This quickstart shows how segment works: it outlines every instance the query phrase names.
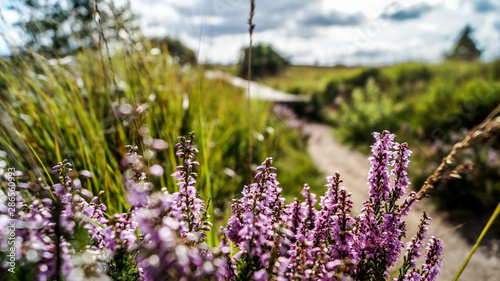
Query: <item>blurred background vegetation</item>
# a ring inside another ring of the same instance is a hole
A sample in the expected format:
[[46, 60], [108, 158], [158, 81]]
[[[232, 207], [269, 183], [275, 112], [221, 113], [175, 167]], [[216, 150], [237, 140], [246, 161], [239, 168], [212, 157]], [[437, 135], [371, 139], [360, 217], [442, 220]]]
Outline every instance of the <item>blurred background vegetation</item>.
[[[290, 64], [289, 60], [281, 56], [271, 45], [262, 44], [258, 44], [254, 46], [253, 45], [251, 53], [252, 55], [250, 64], [251, 78], [253, 80], [260, 78], [276, 76], [286, 70]], [[238, 72], [238, 76], [246, 79], [248, 76], [249, 52], [249, 48], [247, 47], [242, 50], [242, 54], [237, 65]]]
[[[455, 45], [441, 64], [405, 63], [391, 66], [371, 67], [347, 67], [343, 66], [329, 67], [293, 66], [278, 76], [263, 78], [257, 81], [284, 91], [312, 96], [311, 102], [302, 106], [315, 106], [317, 120], [331, 124], [335, 128], [334, 133], [337, 138], [347, 145], [369, 154], [369, 146], [372, 142], [371, 132], [386, 130], [396, 133], [399, 139], [407, 141], [414, 152], [409, 172], [414, 188], [418, 189], [450, 150], [453, 144], [461, 140], [470, 129], [481, 122], [500, 102], [500, 60], [487, 63], [478, 61], [481, 53], [470, 38], [471, 30], [467, 25], [459, 36]], [[453, 217], [462, 216], [480, 217], [491, 212], [500, 200], [500, 169], [499, 156], [500, 142], [497, 135], [487, 141], [467, 150], [459, 156], [459, 163], [475, 163], [474, 170], [460, 178], [452, 178], [441, 181], [432, 193], [433, 202], [440, 208], [449, 212]]]
[[[212, 198], [210, 210], [213, 219], [221, 220], [233, 197], [238, 195], [244, 185], [252, 181], [252, 170], [267, 157], [274, 157], [278, 172], [278, 180], [283, 184], [286, 197], [297, 196], [305, 182], [318, 190], [323, 188], [324, 181], [307, 154], [304, 140], [297, 128], [287, 127], [287, 121], [271, 115], [272, 103], [252, 101], [252, 117], [248, 121], [247, 100], [242, 90], [223, 80], [208, 80], [204, 78], [203, 66], [198, 66], [196, 53], [173, 38], [144, 38], [134, 22], [129, 4], [117, 7], [111, 4], [99, 4], [98, 10], [88, 1], [69, 0], [55, 3], [51, 1], [26, 1], [21, 9], [31, 12], [26, 21], [18, 23], [29, 39], [24, 46], [11, 46], [12, 56], [0, 58], [0, 150], [7, 152], [8, 165], [26, 173], [24, 179], [57, 180], [50, 173], [50, 167], [65, 158], [73, 163], [76, 171], [87, 170], [93, 173], [94, 177], [82, 180], [84, 186], [96, 194], [101, 190], [105, 191], [104, 199], [112, 212], [120, 212], [126, 209], [122, 159], [127, 144], [137, 145], [149, 165], [161, 164], [166, 172], [162, 177], [147, 176], [158, 189], [164, 186], [173, 191], [177, 188], [170, 175], [178, 164], [174, 152], [178, 136], [195, 131], [199, 153], [198, 187], [204, 200]], [[247, 165], [249, 138], [252, 138], [252, 168]], [[64, 21], [70, 23], [70, 29], [60, 27]], [[251, 136], [247, 135], [249, 121], [252, 125]]]
[[[11, 45], [12, 56], [0, 58], [0, 150], [7, 151], [9, 163], [32, 179], [52, 177], [43, 170], [65, 158], [74, 163], [76, 170], [89, 170], [96, 176], [85, 180], [85, 185], [95, 193], [105, 189], [105, 199], [112, 211], [122, 211], [125, 207], [121, 160], [127, 143], [139, 146], [149, 165], [161, 164], [166, 171], [163, 177], [150, 177], [158, 189], [165, 186], [174, 191], [175, 185], [169, 175], [178, 163], [173, 153], [176, 136], [195, 130], [200, 151], [199, 187], [204, 200], [213, 197], [211, 213], [218, 218], [222, 218], [232, 196], [237, 195], [242, 186], [251, 182], [247, 161], [249, 138], [253, 139], [252, 164], [258, 164], [268, 156], [275, 157], [279, 180], [285, 188], [284, 193], [290, 197], [298, 195], [303, 183], [308, 183], [317, 191], [323, 188], [323, 179], [307, 154], [305, 140], [297, 128], [288, 128], [286, 121], [272, 114], [272, 104], [252, 100], [252, 116], [248, 121], [246, 99], [243, 91], [222, 80], [208, 80], [204, 78], [204, 69], [217, 69], [246, 78], [248, 69], [248, 48], [243, 48], [237, 65], [203, 65], [198, 62], [196, 50], [190, 50], [179, 40], [169, 37], [144, 38], [128, 1], [118, 6], [106, 1], [94, 6], [92, 1], [74, 0], [57, 1], [27, 0], [8, 8], [17, 10], [24, 15], [17, 25], [24, 33], [25, 46]], [[299, 116], [314, 121], [332, 124], [336, 138], [368, 155], [373, 131], [389, 130], [408, 142], [413, 152], [410, 174], [414, 187], [418, 188], [439, 163], [455, 142], [480, 121], [500, 102], [500, 60], [486, 63], [480, 61], [481, 51], [471, 38], [472, 29], [467, 25], [458, 35], [456, 43], [439, 64], [407, 63], [389, 66], [325, 67], [291, 65], [290, 60], [266, 43], [253, 46], [251, 63], [252, 79], [285, 92], [312, 97], [309, 102], [296, 104], [292, 107]], [[490, 212], [500, 199], [499, 141], [497, 137], [461, 153], [460, 161], [476, 163], [473, 171], [459, 179], [448, 179], [441, 182], [432, 195], [437, 206], [454, 214], [477, 216]], [[253, 124], [250, 136], [247, 128], [249, 121]]]

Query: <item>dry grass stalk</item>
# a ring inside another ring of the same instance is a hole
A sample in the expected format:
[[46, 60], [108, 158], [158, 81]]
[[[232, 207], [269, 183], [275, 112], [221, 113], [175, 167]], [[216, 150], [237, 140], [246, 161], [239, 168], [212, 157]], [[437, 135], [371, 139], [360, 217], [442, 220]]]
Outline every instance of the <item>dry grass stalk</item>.
[[418, 193], [417, 193], [411, 198], [410, 198], [402, 209], [405, 210], [411, 206], [415, 201], [427, 196], [430, 191], [439, 180], [443, 178], [455, 178], [460, 177], [460, 173], [470, 172], [473, 168], [473, 163], [466, 163], [459, 165], [450, 171], [456, 160], [456, 155], [462, 150], [491, 137], [500, 131], [500, 103], [486, 118], [483, 122], [476, 126], [467, 134], [463, 140], [455, 144], [450, 152], [442, 161], [438, 168], [428, 177]]
[[460, 174], [463, 173], [470, 172], [473, 168], [473, 163], [466, 163], [458, 165], [458, 166], [450, 171], [456, 160], [456, 155], [462, 150], [491, 137], [500, 131], [500, 103], [485, 119], [483, 122], [476, 126], [467, 134], [463, 140], [455, 144], [449, 154], [443, 158], [441, 163], [438, 167], [426, 180], [418, 192], [410, 197], [402, 207], [402, 214], [417, 200], [419, 200], [427, 196], [430, 191], [439, 180], [445, 178], [461, 178]]
[[469, 171], [471, 170], [470, 164], [459, 165], [458, 167], [450, 172], [448, 172], [456, 160], [456, 155], [462, 150], [471, 146], [479, 143], [484, 140], [489, 138], [500, 131], [500, 105], [498, 105], [488, 116], [483, 122], [473, 128], [465, 137], [462, 141], [455, 144], [449, 154], [444, 158], [439, 166], [432, 175], [429, 176], [417, 194], [415, 199], [419, 200], [427, 195], [437, 182], [440, 179], [446, 177], [456, 177], [459, 173]]
[[108, 61], [111, 72], [112, 82], [115, 88], [115, 90], [118, 89], [115, 76], [115, 72], [113, 68], [107, 37], [106, 39], [102, 25], [102, 15], [98, 5], [98, 0], [94, 0], [93, 4], [94, 8], [94, 18], [97, 24], [97, 28], [99, 33], [99, 38], [98, 45], [99, 53], [101, 57], [101, 64], [103, 71], [105, 81], [108, 81], [108, 73], [105, 66], [104, 61], [104, 55], [102, 51], [102, 42], [103, 40], [106, 49]]
[[249, 142], [248, 147], [248, 171], [249, 179], [253, 178], [252, 177], [252, 134], [251, 101], [250, 97], [251, 71], [251, 63], [252, 39], [253, 31], [255, 27], [253, 20], [255, 9], [255, 0], [251, 0], [250, 3], [251, 4], [249, 18], [248, 17], [249, 31], [250, 39], [248, 53], [248, 79], [247, 94], [248, 116], [248, 138]]

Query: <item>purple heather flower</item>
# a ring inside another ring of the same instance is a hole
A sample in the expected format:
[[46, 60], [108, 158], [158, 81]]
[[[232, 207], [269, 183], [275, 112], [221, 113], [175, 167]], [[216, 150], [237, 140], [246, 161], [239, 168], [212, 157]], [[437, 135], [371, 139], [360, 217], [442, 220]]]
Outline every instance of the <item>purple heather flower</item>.
[[[239, 257], [248, 261], [253, 261], [256, 257], [260, 263], [251, 269], [256, 276], [261, 277], [263, 273], [259, 269], [266, 268], [266, 272], [272, 272], [276, 263], [271, 263], [272, 256], [271, 251], [275, 251], [280, 254], [285, 254], [290, 243], [288, 235], [292, 235], [287, 224], [283, 219], [288, 216], [288, 209], [284, 205], [284, 199], [281, 195], [281, 190], [279, 183], [276, 179], [275, 168], [271, 166], [272, 162], [272, 158], [267, 158], [261, 165], [257, 167], [257, 174], [255, 177], [259, 182], [245, 186], [242, 192], [243, 196], [241, 199], [233, 201], [233, 206], [232, 215], [225, 229], [226, 236], [237, 245], [240, 251], [233, 257], [236, 261]], [[277, 272], [282, 269], [276, 269]]]
[[[141, 280], [234, 280], [238, 279], [269, 280], [380, 280], [388, 278], [389, 269], [397, 261], [403, 246], [401, 241], [407, 229], [403, 218], [411, 209], [416, 193], [411, 193], [400, 206], [399, 202], [409, 184], [406, 170], [410, 153], [407, 145], [394, 142], [394, 136], [385, 130], [380, 134], [374, 133], [376, 141], [372, 148], [371, 167], [368, 179], [370, 200], [365, 203], [359, 216], [351, 216], [352, 202], [346, 188], [342, 186], [339, 173], [327, 178], [327, 190], [320, 200], [320, 211], [316, 210], [317, 197], [306, 184], [302, 192], [304, 200], [285, 205], [271, 158], [267, 158], [257, 169], [256, 182], [244, 187], [242, 198], [233, 200], [231, 216], [223, 230], [219, 247], [210, 248], [204, 241], [211, 225], [207, 221], [206, 208], [195, 187], [197, 175], [193, 169], [200, 164], [194, 160], [198, 150], [194, 147], [192, 134], [187, 137], [180, 137], [176, 153], [181, 162], [172, 175], [177, 182], [180, 192], [152, 192], [154, 186], [146, 180], [146, 169], [137, 147], [127, 146], [126, 163], [129, 169], [124, 176], [132, 208], [126, 213], [106, 216], [106, 207], [101, 201], [102, 192], [88, 203], [85, 199], [93, 196], [81, 187], [81, 182], [68, 176], [72, 166], [64, 160], [52, 168], [59, 176], [60, 183], [51, 187], [54, 196], [48, 196], [26, 202], [20, 192], [16, 192], [16, 207], [18, 215], [17, 259], [25, 259], [29, 250], [30, 261], [39, 280], [48, 280], [58, 273], [67, 279], [74, 279], [83, 264], [70, 257], [83, 254], [75, 252], [70, 243], [77, 223], [87, 230], [93, 246], [87, 246], [86, 253], [106, 263], [118, 249], [136, 253]], [[415, 268], [429, 220], [424, 213], [417, 235], [407, 245], [406, 257], [397, 280], [435, 280], [439, 270], [442, 251], [441, 240], [430, 237], [422, 269]], [[5, 196], [0, 196], [0, 226], [9, 223]], [[239, 251], [231, 257], [227, 239], [231, 240]], [[95, 263], [96, 275], [104, 274], [103, 267]], [[0, 239], [9, 234], [0, 229]], [[157, 167], [152, 166], [153, 174], [159, 174]], [[2, 252], [6, 246], [3, 241], [0, 245]]]
[[[202, 277], [214, 276], [219, 281], [224, 274], [224, 258], [221, 253], [219, 257], [209, 252], [206, 244], [201, 242], [202, 240], [199, 235], [189, 231], [182, 211], [180, 202], [176, 201], [183, 198], [167, 192], [153, 193], [148, 207], [138, 209], [134, 217], [137, 224], [141, 232], [145, 238], [142, 244], [143, 249], [140, 253], [139, 265], [142, 269], [145, 280], [181, 279], [192, 280], [202, 279]], [[126, 233], [124, 239], [131, 233]]]
[[396, 201], [403, 196], [407, 187], [409, 186], [410, 182], [409, 182], [406, 170], [410, 161], [408, 159], [412, 152], [408, 148], [408, 144], [406, 143], [401, 144], [395, 143], [393, 148], [396, 150], [394, 154], [394, 159], [392, 163], [393, 168], [391, 171], [391, 175], [395, 176], [395, 179], [390, 197], [391, 203], [391, 207], [395, 206]]
[[258, 271], [254, 272], [254, 274], [252, 276], [252, 280], [259, 281], [267, 281], [269, 279], [269, 275], [266, 270], [267, 269], [261, 269]]
[[443, 248], [442, 244], [442, 240], [438, 239], [433, 236], [430, 236], [428, 246], [426, 247], [427, 251], [424, 257], [425, 261], [422, 267], [422, 280], [431, 281], [435, 280], [437, 276], [440, 272], [439, 268], [442, 266], [442, 262], [440, 260], [442, 253]]
[[416, 265], [416, 261], [420, 256], [420, 249], [422, 248], [426, 233], [428, 229], [427, 225], [429, 224], [428, 221], [432, 219], [428, 216], [424, 210], [423, 216], [419, 225], [417, 233], [410, 242], [407, 242], [406, 247], [407, 251], [405, 261], [400, 270], [400, 275], [398, 279], [395, 278], [394, 280], [401, 280], [399, 281], [408, 280], [417, 280], [417, 275], [420, 276], [415, 270]]
[[184, 137], [179, 137], [180, 142], [175, 145], [178, 149], [176, 154], [182, 161], [181, 165], [176, 167], [177, 172], [173, 173], [172, 175], [178, 182], [179, 192], [172, 194], [175, 201], [182, 213], [183, 219], [179, 222], [186, 225], [187, 229], [186, 231], [181, 231], [180, 233], [183, 237], [189, 233], [195, 233], [201, 243], [206, 237], [205, 231], [209, 231], [211, 224], [203, 219], [208, 217], [203, 201], [199, 198], [197, 190], [194, 186], [197, 175], [192, 169], [200, 164], [193, 159], [198, 151], [193, 145], [194, 137], [194, 133], [190, 133], [188, 138]]
[[326, 178], [329, 183], [326, 185], [328, 189], [321, 198], [321, 209], [317, 217], [315, 224], [315, 246], [318, 247], [325, 245], [329, 248], [330, 259], [348, 259], [352, 261], [357, 260], [357, 246], [358, 242], [350, 230], [355, 223], [355, 219], [350, 216], [353, 202], [349, 199], [351, 194], [347, 192], [347, 188], [339, 186], [341, 182], [339, 173], [337, 171], [335, 176]]
[[388, 199], [390, 193], [389, 178], [389, 174], [387, 166], [390, 162], [393, 154], [391, 150], [394, 146], [393, 141], [396, 135], [391, 134], [387, 131], [383, 131], [382, 133], [373, 133], [374, 137], [376, 140], [375, 144], [371, 146], [373, 154], [369, 159], [371, 163], [371, 167], [369, 171], [368, 181], [370, 186], [370, 197], [371, 203], [377, 206], [383, 201]]

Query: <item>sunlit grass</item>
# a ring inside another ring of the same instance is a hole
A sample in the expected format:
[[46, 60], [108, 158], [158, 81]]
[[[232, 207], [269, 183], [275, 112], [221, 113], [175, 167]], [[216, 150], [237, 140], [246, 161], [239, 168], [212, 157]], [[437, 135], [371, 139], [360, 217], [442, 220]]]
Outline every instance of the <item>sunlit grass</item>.
[[[180, 65], [164, 50], [161, 54], [151, 55], [146, 49], [132, 53], [118, 51], [112, 56], [113, 72], [105, 60], [96, 51], [85, 51], [74, 57], [61, 60], [48, 60], [36, 54], [21, 56], [14, 60], [4, 59], [0, 61], [1, 80], [5, 81], [5, 87], [0, 95], [2, 108], [13, 124], [1, 123], [13, 134], [1, 129], [0, 149], [7, 151], [9, 164], [22, 171], [37, 170], [40, 163], [54, 164], [66, 158], [75, 165], [75, 170], [89, 170], [95, 177], [83, 181], [83, 185], [96, 194], [101, 190], [105, 191], [104, 200], [112, 212], [123, 211], [126, 207], [121, 160], [127, 144], [138, 145], [149, 165], [160, 164], [165, 168], [165, 174], [158, 178], [150, 178], [158, 188], [165, 186], [172, 191], [177, 189], [170, 175], [178, 164], [174, 154], [177, 137], [195, 130], [200, 151], [204, 151], [198, 159], [207, 169], [198, 170], [201, 196], [207, 201], [212, 196], [211, 207], [223, 210], [228, 207], [231, 197], [252, 180], [246, 174], [248, 143], [246, 105], [246, 99], [242, 91], [221, 80], [204, 80], [203, 72], [186, 65]], [[252, 111], [252, 136], [258, 144], [254, 147], [252, 163], [259, 163], [268, 156], [274, 156], [279, 164], [281, 158], [288, 160], [292, 157], [302, 160], [295, 165], [310, 168], [312, 178], [319, 174], [306, 154], [301, 137], [296, 130], [286, 126], [285, 122], [276, 120], [271, 114], [271, 104], [253, 100]], [[302, 184], [295, 182], [296, 177], [284, 177], [282, 182], [300, 189]], [[161, 149], [154, 149], [153, 139], [162, 139], [169, 145]], [[34, 151], [22, 150], [22, 143], [27, 144]], [[289, 173], [294, 173], [293, 167], [288, 167]], [[288, 156], [288, 149], [296, 156]]]
[[291, 93], [300, 89], [300, 94], [309, 95], [323, 90], [329, 81], [333, 79], [344, 79], [358, 74], [365, 67], [346, 68], [348, 67], [327, 67], [305, 66], [290, 66], [285, 72], [277, 76], [260, 79], [259, 82], [282, 91]]

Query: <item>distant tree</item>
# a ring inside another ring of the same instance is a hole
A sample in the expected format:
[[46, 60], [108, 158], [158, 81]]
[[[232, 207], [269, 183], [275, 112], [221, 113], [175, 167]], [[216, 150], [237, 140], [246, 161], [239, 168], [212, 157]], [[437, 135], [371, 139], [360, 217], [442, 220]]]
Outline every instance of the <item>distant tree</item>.
[[[27, 35], [26, 47], [32, 48], [43, 55], [52, 56], [63, 56], [71, 54], [83, 48], [96, 48], [98, 43], [98, 34], [96, 28], [94, 9], [94, 1], [90, 0], [61, 0], [57, 1], [49, 0], [23, 0], [21, 5], [18, 11], [21, 15], [21, 20], [17, 23]], [[127, 26], [131, 27], [130, 23], [134, 22], [135, 16], [131, 13], [130, 4], [128, 1], [122, 5], [116, 6], [112, 0], [105, 2], [110, 5], [99, 2], [101, 26], [107, 31], [114, 30], [113, 34], [108, 32], [108, 36], [116, 38], [123, 27]]]
[[481, 50], [477, 49], [475, 42], [471, 38], [470, 36], [473, 31], [471, 27], [468, 24], [462, 31], [460, 36], [458, 40], [453, 48], [450, 53], [446, 55], [446, 60], [457, 60], [470, 61], [474, 61], [479, 59], [481, 55]]
[[171, 56], [179, 58], [179, 63], [184, 64], [189, 63], [193, 65], [197, 65], [197, 60], [195, 52], [186, 46], [179, 40], [169, 37], [154, 37], [150, 39], [152, 46], [157, 47], [161, 49], [166, 48]]
[[[290, 64], [289, 60], [283, 57], [273, 49], [270, 45], [259, 44], [252, 47], [252, 51], [251, 72], [252, 80], [268, 76], [273, 76], [278, 74], [285, 70]], [[248, 47], [243, 50], [243, 53], [238, 63], [238, 75], [243, 78], [247, 78], [248, 74]]]

